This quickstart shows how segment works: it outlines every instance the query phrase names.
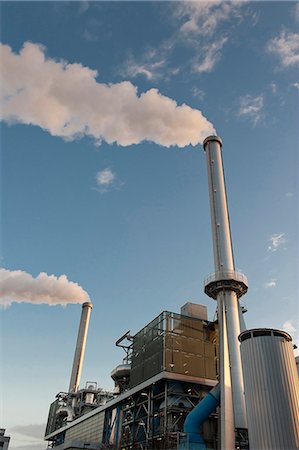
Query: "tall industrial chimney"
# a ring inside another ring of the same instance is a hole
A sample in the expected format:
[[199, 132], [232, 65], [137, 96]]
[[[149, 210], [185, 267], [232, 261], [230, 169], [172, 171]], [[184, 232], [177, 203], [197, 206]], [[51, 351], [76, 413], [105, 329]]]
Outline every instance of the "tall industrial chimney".
[[215, 272], [205, 280], [205, 293], [217, 301], [220, 339], [220, 375], [221, 397], [221, 450], [234, 449], [237, 443], [238, 434], [246, 430], [247, 426], [241, 357], [238, 337], [240, 333], [240, 321], [239, 316], [240, 308], [238, 300], [247, 290], [247, 281], [245, 276], [235, 271], [228, 209], [224, 173], [222, 159], [222, 141], [217, 135], [206, 138], [203, 144], [207, 159], [208, 178], [214, 257]]
[[70, 382], [69, 389], [69, 393], [74, 393], [78, 390], [80, 382], [81, 375], [87, 336], [89, 322], [90, 316], [90, 312], [92, 308], [92, 302], [85, 302], [82, 306], [82, 310], [79, 328], [76, 346], [71, 377]]

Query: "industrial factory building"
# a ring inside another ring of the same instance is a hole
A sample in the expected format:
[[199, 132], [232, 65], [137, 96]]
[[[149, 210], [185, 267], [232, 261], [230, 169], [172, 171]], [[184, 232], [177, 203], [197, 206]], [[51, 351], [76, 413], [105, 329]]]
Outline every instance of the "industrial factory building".
[[[180, 310], [185, 314], [177, 314], [165, 311], [132, 337], [128, 332], [115, 343], [126, 351], [123, 362], [110, 373], [116, 385], [113, 394], [97, 390], [96, 386], [89, 386], [85, 389], [74, 394], [59, 394], [57, 399], [51, 406], [46, 433], [46, 439], [50, 440], [57, 449], [106, 448], [145, 448], [149, 449], [176, 448], [185, 438], [183, 427], [187, 415], [204, 396], [217, 384], [218, 352], [218, 323], [208, 321], [206, 307], [188, 303]], [[202, 424], [202, 435], [209, 448], [217, 448], [217, 423], [218, 417], [216, 411], [210, 417], [206, 417]], [[70, 422], [65, 421], [68, 399], [77, 413]]]
[[243, 317], [244, 311], [240, 299], [247, 291], [248, 284], [245, 275], [235, 271], [222, 159], [222, 143], [219, 137], [211, 136], [204, 141], [208, 171], [215, 272], [205, 280], [205, 292], [216, 304], [215, 321], [208, 320], [206, 307], [188, 302], [181, 309], [180, 314], [164, 311], [136, 334], [126, 333], [117, 340], [116, 345], [125, 351], [123, 362], [112, 371], [111, 376], [115, 384], [114, 392], [107, 392], [97, 387], [96, 383], [87, 383], [84, 390], [79, 387], [90, 312], [92, 307], [91, 303], [83, 303], [80, 324], [69, 390], [58, 394], [55, 401], [51, 404], [45, 436], [50, 448], [57, 450], [101, 449], [180, 450], [299, 450], [299, 384], [291, 336], [284, 331], [265, 328], [247, 330]]

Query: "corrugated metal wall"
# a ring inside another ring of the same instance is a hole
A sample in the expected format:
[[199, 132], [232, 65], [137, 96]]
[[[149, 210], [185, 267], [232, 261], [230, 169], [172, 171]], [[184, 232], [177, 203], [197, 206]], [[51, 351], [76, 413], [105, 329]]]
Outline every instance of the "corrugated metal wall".
[[66, 430], [65, 437], [65, 441], [66, 443], [70, 441], [76, 440], [81, 441], [87, 443], [100, 443], [102, 442], [105, 412], [103, 411], [81, 422]]
[[293, 350], [290, 336], [278, 330], [257, 329], [259, 330], [248, 330], [240, 334], [243, 369], [250, 448], [254, 450], [293, 450], [299, 448], [299, 385]]

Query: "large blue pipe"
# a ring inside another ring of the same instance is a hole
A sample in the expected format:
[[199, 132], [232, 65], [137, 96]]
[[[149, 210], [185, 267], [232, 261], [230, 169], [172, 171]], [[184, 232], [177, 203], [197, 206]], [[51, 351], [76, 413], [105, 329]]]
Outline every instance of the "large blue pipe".
[[206, 448], [205, 444], [203, 439], [199, 433], [200, 426], [206, 421], [209, 416], [216, 408], [220, 403], [220, 384], [218, 383], [197, 405], [187, 416], [184, 423], [184, 431], [187, 435], [189, 444], [189, 450], [205, 450]]

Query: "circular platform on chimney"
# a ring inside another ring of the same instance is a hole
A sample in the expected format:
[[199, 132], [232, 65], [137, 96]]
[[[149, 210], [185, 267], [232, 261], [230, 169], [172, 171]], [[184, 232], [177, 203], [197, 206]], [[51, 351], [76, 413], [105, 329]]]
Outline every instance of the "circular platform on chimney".
[[208, 276], [204, 281], [204, 290], [207, 295], [217, 301], [217, 296], [220, 291], [226, 290], [230, 290], [236, 292], [238, 299], [247, 292], [248, 288], [248, 283], [247, 279], [245, 275], [239, 272], [233, 271], [218, 271]]

